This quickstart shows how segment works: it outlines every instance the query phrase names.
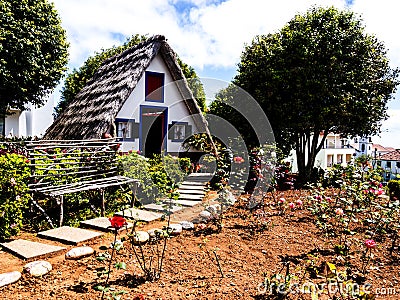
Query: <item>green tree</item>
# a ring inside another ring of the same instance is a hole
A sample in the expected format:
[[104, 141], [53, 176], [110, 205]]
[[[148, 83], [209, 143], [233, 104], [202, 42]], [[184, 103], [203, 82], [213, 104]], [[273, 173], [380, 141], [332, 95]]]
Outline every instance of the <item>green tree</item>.
[[178, 57], [177, 61], [178, 61], [179, 64], [191, 90], [192, 91], [197, 103], [202, 111], [205, 112], [207, 111], [206, 102], [206, 97], [203, 86], [201, 81], [197, 75], [193, 67], [190, 66], [185, 63]]
[[[146, 40], [148, 36], [136, 34], [126, 41], [123, 45], [117, 46], [102, 50], [89, 57], [79, 69], [75, 69], [69, 74], [68, 74], [61, 92], [61, 99], [54, 111], [54, 115], [57, 116], [68, 106], [78, 93], [94, 75], [97, 70], [106, 59], [121, 53], [127, 49], [132, 47]], [[193, 92], [201, 108], [205, 111], [205, 95], [201, 83], [198, 79], [196, 74], [193, 68], [184, 63], [178, 58], [178, 61], [186, 78], [189, 79], [189, 84], [192, 89], [193, 87]]]
[[[366, 33], [361, 19], [348, 10], [340, 11], [332, 7], [328, 8], [313, 7], [303, 15], [297, 15], [278, 32], [273, 34], [256, 36], [250, 45], [245, 47], [234, 83], [248, 92], [257, 100], [269, 119], [273, 128], [278, 147], [285, 149], [295, 149], [301, 182], [309, 180], [317, 153], [322, 149], [328, 132], [339, 133], [344, 136], [371, 135], [379, 132], [382, 119], [387, 119], [387, 103], [392, 97], [398, 83], [398, 69], [390, 69], [384, 45], [374, 36]], [[318, 139], [323, 132], [322, 140]]]
[[57, 116], [68, 106], [79, 92], [93, 76], [97, 70], [105, 60], [111, 57], [121, 53], [127, 49], [132, 47], [146, 40], [148, 38], [146, 36], [135, 34], [122, 45], [118, 46], [114, 46], [110, 48], [106, 49], [102, 49], [100, 52], [96, 52], [94, 55], [89, 57], [79, 69], [75, 69], [70, 73], [66, 77], [61, 93], [61, 99], [57, 106], [56, 106], [54, 114]]
[[66, 35], [54, 6], [46, 0], [29, 1], [25, 0], [0, 0], [0, 116], [6, 115], [9, 108], [26, 109], [29, 103], [39, 106], [44, 104], [45, 98], [55, 87], [65, 71], [68, 60], [68, 44], [66, 40]]

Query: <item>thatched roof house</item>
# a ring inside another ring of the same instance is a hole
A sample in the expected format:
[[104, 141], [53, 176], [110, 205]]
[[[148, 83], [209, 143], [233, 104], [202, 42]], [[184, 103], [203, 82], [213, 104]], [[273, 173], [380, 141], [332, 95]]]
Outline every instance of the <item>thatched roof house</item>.
[[[124, 149], [144, 150], [145, 145], [148, 149], [161, 146], [161, 145], [146, 146], [145, 137], [149, 140], [159, 140], [159, 135], [148, 137], [148, 135], [157, 131], [161, 131], [161, 138], [168, 136], [168, 148], [164, 141], [163, 147], [169, 152], [176, 152], [177, 146], [171, 143], [180, 141], [190, 133], [195, 132], [208, 132], [206, 122], [187, 83], [173, 51], [166, 41], [165, 36], [153, 36], [147, 40], [105, 61], [85, 87], [79, 92], [74, 100], [62, 113], [46, 131], [44, 139], [86, 139], [99, 138], [106, 132], [113, 132], [113, 127], [116, 126], [116, 134], [121, 137], [124, 142], [128, 143]], [[174, 133], [166, 132], [174, 126]]]

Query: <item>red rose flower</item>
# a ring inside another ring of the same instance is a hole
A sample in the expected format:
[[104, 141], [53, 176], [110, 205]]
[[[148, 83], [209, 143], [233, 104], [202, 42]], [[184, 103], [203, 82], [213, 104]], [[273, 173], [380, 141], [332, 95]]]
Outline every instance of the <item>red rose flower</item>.
[[376, 242], [375, 241], [371, 239], [367, 239], [365, 242], [365, 246], [370, 249], [373, 248], [377, 247], [376, 246]]
[[111, 227], [116, 228], [114, 229], [119, 229], [123, 227], [125, 225], [127, 225], [126, 219], [122, 217], [118, 216], [114, 216], [113, 218], [109, 218], [110, 224], [111, 222]]
[[234, 162], [239, 164], [244, 162], [244, 159], [242, 157], [238, 156], [236, 157], [234, 157]]
[[145, 298], [143, 294], [138, 294], [134, 296], [133, 300], [145, 300]]

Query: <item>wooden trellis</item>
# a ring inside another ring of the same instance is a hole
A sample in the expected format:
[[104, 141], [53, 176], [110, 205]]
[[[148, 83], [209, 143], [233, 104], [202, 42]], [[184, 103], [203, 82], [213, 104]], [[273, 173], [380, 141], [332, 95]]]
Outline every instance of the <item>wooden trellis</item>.
[[64, 217], [64, 195], [67, 194], [91, 190], [96, 190], [100, 191], [101, 197], [101, 215], [104, 216], [105, 208], [104, 190], [108, 187], [115, 186], [120, 186], [129, 184], [135, 193], [138, 185], [138, 180], [123, 176], [118, 174], [117, 153], [120, 144], [113, 139], [98, 139], [96, 140], [51, 140], [31, 141], [27, 143], [28, 157], [30, 161], [31, 173], [31, 179], [28, 185], [29, 189], [32, 194], [32, 203], [45, 217], [52, 227], [54, 227], [52, 220], [35, 198], [35, 195], [40, 194], [56, 199], [57, 203], [60, 207], [59, 224], [61, 227]]

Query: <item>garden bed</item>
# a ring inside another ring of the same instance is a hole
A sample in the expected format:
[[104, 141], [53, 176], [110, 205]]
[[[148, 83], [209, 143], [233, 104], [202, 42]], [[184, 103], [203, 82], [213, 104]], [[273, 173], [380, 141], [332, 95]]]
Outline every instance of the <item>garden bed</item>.
[[[185, 231], [182, 235], [172, 238], [168, 242], [161, 278], [154, 282], [144, 281], [141, 270], [132, 252], [124, 249], [117, 253], [115, 261], [124, 261], [127, 265], [127, 270], [114, 270], [110, 276], [110, 285], [118, 291], [123, 290], [128, 293], [121, 295], [121, 299], [140, 299], [135, 297], [141, 295], [147, 299], [264, 299], [265, 279], [279, 273], [284, 276], [287, 270], [294, 276], [291, 282], [311, 282], [322, 285], [324, 281], [323, 277], [330, 272], [327, 262], [335, 265], [338, 270], [345, 270], [345, 260], [350, 262], [353, 270], [362, 269], [362, 253], [355, 248], [350, 249], [349, 257], [345, 259], [333, 251], [332, 247], [337, 241], [325, 237], [314, 224], [313, 215], [307, 210], [300, 207], [282, 213], [275, 207], [267, 206], [264, 210], [251, 212], [246, 208], [248, 199], [243, 196], [225, 215], [223, 220], [224, 226], [221, 232], [206, 229], [202, 231]], [[76, 261], [70, 260], [65, 261], [63, 255], [48, 259], [53, 265], [53, 270], [41, 278], [34, 278], [24, 273], [22, 279], [16, 283], [0, 289], [0, 299], [100, 299], [102, 294], [93, 288], [104, 282], [104, 278], [97, 278], [97, 269], [105, 264], [93, 256]], [[387, 238], [377, 242], [377, 247], [372, 250], [373, 256], [368, 262], [365, 274], [366, 280], [360, 284], [376, 294], [378, 299], [398, 299], [400, 294], [399, 253], [398, 248], [390, 254], [391, 240]], [[3, 271], [20, 270], [25, 263], [7, 254], [1, 253], [2, 260], [0, 266]], [[305, 192], [295, 191], [288, 191], [276, 196], [293, 203], [300, 198], [305, 196]], [[111, 233], [91, 245], [100, 253], [99, 246], [108, 245], [114, 240]], [[295, 286], [288, 299], [311, 299], [311, 295], [302, 293]], [[158, 222], [141, 226], [141, 230], [160, 227], [166, 222]], [[223, 277], [218, 268], [213, 253], [213, 249], [219, 259]], [[21, 231], [21, 237], [35, 239], [33, 235]], [[358, 239], [363, 243], [362, 237], [356, 234], [351, 238]], [[324, 292], [318, 299], [328, 299]], [[312, 279], [312, 272], [320, 273]]]

